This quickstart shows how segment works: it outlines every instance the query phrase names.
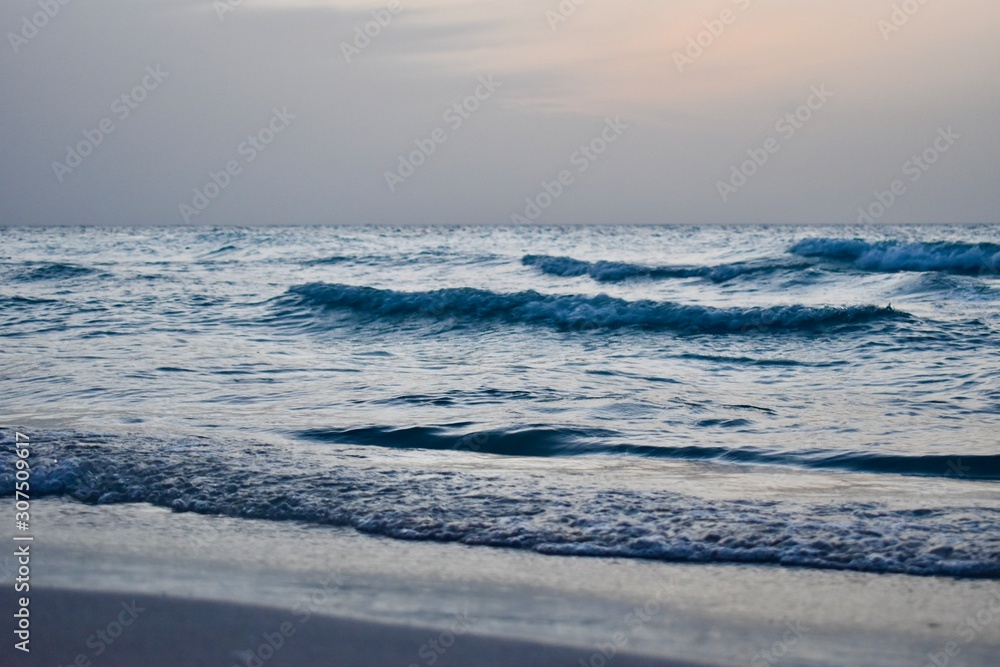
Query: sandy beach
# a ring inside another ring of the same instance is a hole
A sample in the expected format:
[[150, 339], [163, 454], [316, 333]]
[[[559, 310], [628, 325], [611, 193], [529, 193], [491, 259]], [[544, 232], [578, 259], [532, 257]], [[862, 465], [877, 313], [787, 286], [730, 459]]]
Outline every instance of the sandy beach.
[[[576, 665], [583, 654], [579, 648], [522, 639], [470, 634], [452, 640], [449, 629], [407, 627], [321, 615], [299, 628], [284, 610], [220, 602], [144, 596], [131, 597], [129, 593], [90, 593], [66, 590], [45, 590], [37, 594], [39, 635], [39, 646], [28, 659], [20, 658], [17, 664], [70, 666], [81, 655], [92, 664], [132, 666], [173, 667], [180, 665], [282, 665], [315, 666], [346, 665], [369, 667], [396, 665], [430, 664], [413, 650], [437, 639], [440, 649], [426, 648], [423, 654], [438, 656], [433, 663], [439, 665], [527, 666]], [[125, 610], [138, 609], [144, 627], [122, 634], [121, 639], [105, 644], [90, 620], [98, 618], [117, 619]], [[616, 656], [613, 664], [629, 667], [682, 667], [699, 663], [623, 653]], [[71, 647], [78, 646], [81, 650], [74, 656]], [[104, 645], [107, 651], [96, 655]]]
[[[3, 664], [60, 665], [401, 665], [594, 665], [926, 665], [935, 657], [949, 665], [991, 665], [1000, 648], [1000, 586], [996, 582], [734, 566], [675, 565], [631, 560], [568, 558], [449, 544], [410, 543], [366, 536], [355, 531], [182, 514], [143, 505], [92, 507], [60, 499], [37, 502], [39, 533], [32, 569], [32, 633], [30, 657], [14, 652], [10, 640], [2, 647]], [[8, 558], [4, 563], [3, 608], [14, 608]]]

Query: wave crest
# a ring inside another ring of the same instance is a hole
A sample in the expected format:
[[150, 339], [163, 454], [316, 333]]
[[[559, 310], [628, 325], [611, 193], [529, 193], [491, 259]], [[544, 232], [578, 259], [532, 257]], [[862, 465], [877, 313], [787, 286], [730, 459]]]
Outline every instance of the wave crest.
[[605, 295], [592, 296], [543, 294], [533, 291], [501, 293], [471, 288], [454, 288], [431, 291], [411, 292], [327, 283], [310, 283], [290, 288], [282, 300], [293, 305], [326, 310], [345, 310], [380, 317], [397, 317], [458, 318], [475, 321], [497, 320], [520, 324], [546, 325], [562, 329], [609, 329], [632, 328], [647, 330], [667, 330], [685, 333], [742, 333], [768, 331], [817, 331], [833, 327], [910, 316], [892, 308], [875, 306], [817, 307], [798, 305], [740, 308], [719, 308], [644, 300], [630, 301]]
[[[501, 472], [482, 465], [441, 470], [434, 474], [405, 460], [373, 464], [350, 449], [291, 450], [247, 441], [223, 442], [203, 438], [159, 440], [141, 436], [108, 436], [74, 433], [47, 433], [37, 438], [31, 490], [37, 497], [64, 496], [93, 504], [146, 503], [179, 511], [253, 519], [353, 527], [366, 533], [407, 540], [426, 540], [531, 550], [548, 554], [640, 558], [674, 562], [745, 563], [936, 576], [1000, 577], [997, 555], [1000, 511], [983, 505], [927, 508], [810, 496], [802, 502], [760, 502], [699, 497], [658, 488], [610, 488], [599, 476], [507, 470]], [[15, 479], [11, 472], [0, 472], [0, 497], [13, 497]], [[13, 451], [0, 445], [0, 470], [13, 470]]]
[[602, 260], [593, 262], [562, 256], [536, 255], [526, 255], [521, 260], [523, 265], [535, 268], [545, 274], [563, 277], [587, 276], [599, 282], [619, 282], [635, 278], [658, 279], [685, 278], [703, 278], [716, 282], [725, 282], [747, 275], [766, 274], [785, 269], [799, 269], [808, 267], [808, 264], [737, 263], [712, 266], [650, 266]]
[[107, 276], [99, 270], [74, 264], [54, 262], [38, 262], [36, 263], [27, 263], [17, 268], [9, 279], [21, 282], [52, 281], [68, 280], [91, 276]]
[[800, 241], [788, 251], [796, 255], [850, 263], [857, 269], [874, 272], [933, 271], [971, 275], [1000, 275], [1000, 244], [990, 243], [931, 242], [911, 243], [896, 241], [870, 242], [859, 239], [813, 238]]
[[[1000, 480], [1000, 455], [913, 455], [865, 452], [843, 452], [821, 449], [792, 452], [747, 447], [642, 445], [621, 443], [622, 434], [606, 429], [565, 427], [549, 425], [532, 425], [487, 431], [466, 431], [463, 424], [441, 426], [324, 428], [300, 431], [296, 434], [308, 440], [335, 444], [371, 446], [395, 449], [453, 450], [516, 457], [554, 457], [596, 455], [628, 456], [641, 458], [723, 462], [754, 465], [776, 465], [871, 474], [894, 474], [945, 478], [955, 476], [968, 480]], [[706, 420], [700, 425], [737, 427], [750, 425], [747, 420]]]

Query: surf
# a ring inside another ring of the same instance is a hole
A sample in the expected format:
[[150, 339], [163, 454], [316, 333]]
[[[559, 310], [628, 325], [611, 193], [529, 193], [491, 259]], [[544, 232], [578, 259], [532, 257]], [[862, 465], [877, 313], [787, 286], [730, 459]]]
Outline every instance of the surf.
[[651, 331], [669, 331], [694, 334], [717, 334], [827, 331], [839, 326], [911, 318], [908, 314], [888, 306], [865, 305], [816, 307], [797, 304], [767, 307], [723, 308], [647, 300], [631, 301], [606, 295], [543, 294], [532, 290], [513, 293], [502, 293], [473, 288], [451, 288], [429, 291], [407, 292], [363, 286], [322, 283], [310, 283], [291, 287], [276, 303], [288, 307], [298, 307], [323, 311], [346, 311], [378, 318], [460, 319], [470, 322], [503, 322], [513, 324], [548, 326], [563, 330], [612, 330], [629, 328]]
[[940, 272], [970, 275], [1000, 275], [1000, 244], [984, 242], [976, 243], [952, 242], [928, 242], [910, 243], [898, 241], [886, 241], [872, 242], [859, 239], [811, 238], [796, 243], [788, 252], [796, 255], [848, 264], [862, 271], [891, 273], [908, 271], [919, 272]]

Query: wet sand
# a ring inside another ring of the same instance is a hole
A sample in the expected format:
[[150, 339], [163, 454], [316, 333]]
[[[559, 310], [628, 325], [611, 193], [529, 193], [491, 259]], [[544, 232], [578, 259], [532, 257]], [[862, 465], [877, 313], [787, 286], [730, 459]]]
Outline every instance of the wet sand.
[[[428, 667], [455, 665], [581, 666], [684, 665], [928, 665], [932, 656], [949, 665], [993, 665], [1000, 652], [1000, 585], [996, 582], [762, 567], [656, 563], [635, 560], [555, 557], [503, 549], [382, 539], [348, 530], [174, 513], [145, 505], [85, 506], [60, 499], [33, 502], [37, 531], [31, 572], [32, 651], [29, 657], [14, 650], [10, 633], [0, 650], [3, 665], [218, 665], [222, 666], [321, 665]], [[10, 557], [0, 560], [4, 583], [0, 599], [4, 611], [15, 609]]]

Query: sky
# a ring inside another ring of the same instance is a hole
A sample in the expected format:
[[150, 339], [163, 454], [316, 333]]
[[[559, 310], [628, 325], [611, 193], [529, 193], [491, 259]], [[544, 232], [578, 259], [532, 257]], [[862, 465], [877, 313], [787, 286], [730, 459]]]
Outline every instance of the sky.
[[532, 224], [955, 223], [1000, 222], [1000, 4], [993, 0], [452, 0], [6, 0], [0, 7], [0, 112], [0, 225]]

